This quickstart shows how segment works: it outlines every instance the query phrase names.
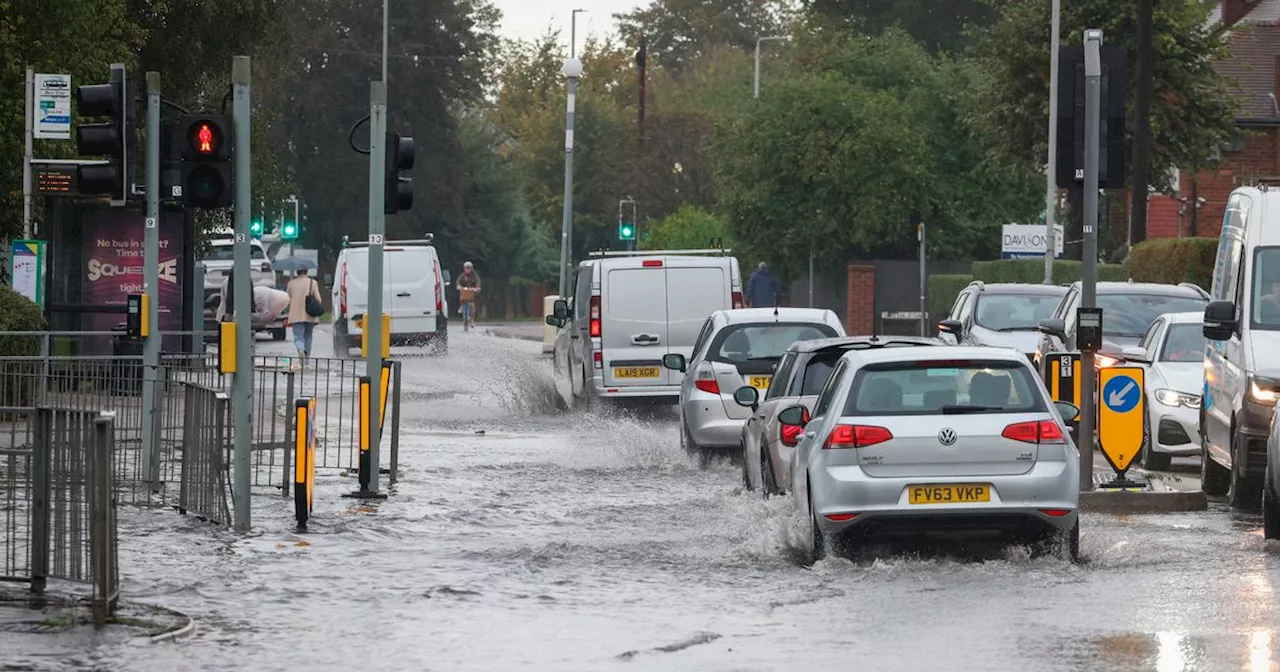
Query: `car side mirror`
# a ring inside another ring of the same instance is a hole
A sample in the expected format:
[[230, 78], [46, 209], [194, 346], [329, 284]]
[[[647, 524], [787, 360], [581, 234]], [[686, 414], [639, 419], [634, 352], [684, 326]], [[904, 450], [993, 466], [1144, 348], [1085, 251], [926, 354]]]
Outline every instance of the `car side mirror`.
[[563, 327], [565, 325], [566, 321], [553, 315], [549, 315], [551, 316], [546, 316], [545, 321], [547, 325], [559, 328]]
[[1125, 359], [1131, 361], [1143, 363], [1150, 363], [1150, 359], [1145, 348], [1138, 346], [1130, 346], [1122, 349], [1122, 354]]
[[567, 321], [569, 314], [568, 302], [564, 299], [557, 299], [553, 305], [553, 314], [557, 319]]
[[737, 389], [734, 394], [735, 401], [741, 406], [754, 410], [758, 407], [759, 393], [756, 388], [749, 386], [744, 386]]
[[963, 330], [963, 324], [958, 320], [947, 319], [940, 322], [938, 326], [940, 334], [944, 333], [953, 335], [958, 337]]
[[1057, 337], [1066, 340], [1065, 323], [1064, 319], [1054, 319], [1047, 319], [1040, 322], [1037, 327], [1038, 331], [1045, 334]]
[[1066, 422], [1072, 422], [1078, 417], [1080, 410], [1077, 406], [1069, 402], [1063, 401], [1055, 401], [1054, 406], [1060, 417]]
[[686, 359], [682, 354], [672, 353], [663, 356], [662, 363], [665, 368], [684, 373], [687, 369], [687, 364]]
[[810, 419], [808, 409], [801, 405], [795, 405], [783, 410], [779, 415], [778, 419], [781, 424], [803, 427], [807, 425]]
[[1232, 335], [1238, 332], [1239, 322], [1235, 304], [1229, 301], [1212, 301], [1205, 308], [1202, 332], [1206, 339], [1214, 341], [1224, 341], [1230, 339]]

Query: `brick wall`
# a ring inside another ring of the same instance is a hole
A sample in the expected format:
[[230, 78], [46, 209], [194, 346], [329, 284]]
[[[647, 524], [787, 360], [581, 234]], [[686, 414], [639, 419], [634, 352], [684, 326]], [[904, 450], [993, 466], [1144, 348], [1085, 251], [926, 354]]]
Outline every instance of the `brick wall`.
[[[1204, 201], [1196, 214], [1196, 235], [1215, 237], [1219, 234], [1227, 202], [1232, 190], [1255, 177], [1280, 177], [1280, 129], [1264, 129], [1244, 129], [1244, 146], [1241, 151], [1227, 154], [1216, 169], [1200, 173], [1195, 176], [1199, 188], [1194, 192]], [[1170, 197], [1152, 197], [1148, 214], [1148, 237], [1152, 238], [1177, 236], [1177, 203]], [[1185, 171], [1181, 178], [1179, 197], [1186, 199], [1186, 212], [1183, 216], [1183, 232], [1189, 235], [1193, 192], [1192, 176]], [[1172, 225], [1169, 224], [1169, 208], [1171, 203]]]
[[848, 264], [848, 278], [846, 332], [851, 335], [874, 335], [876, 322], [875, 303], [876, 291], [875, 282], [876, 270], [874, 264]]

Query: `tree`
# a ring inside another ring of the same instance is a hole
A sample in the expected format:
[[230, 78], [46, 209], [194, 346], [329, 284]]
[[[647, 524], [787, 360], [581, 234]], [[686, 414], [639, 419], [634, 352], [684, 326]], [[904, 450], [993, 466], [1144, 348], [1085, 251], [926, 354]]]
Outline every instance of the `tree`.
[[787, 0], [652, 0], [647, 7], [624, 14], [615, 15], [621, 34], [628, 44], [636, 45], [641, 35], [646, 39], [651, 63], [678, 72], [721, 45], [743, 49], [754, 49], [758, 37], [778, 34], [787, 28], [792, 12], [792, 3]]
[[1034, 186], [1019, 167], [987, 161], [969, 119], [974, 103], [963, 92], [981, 82], [984, 74], [972, 65], [933, 57], [898, 28], [870, 40], [820, 26], [812, 26], [798, 40], [796, 74], [775, 84], [751, 114], [725, 125], [717, 146], [721, 204], [735, 237], [753, 252], [768, 252], [781, 274], [797, 273], [812, 249], [818, 263], [833, 264], [852, 258], [901, 258], [915, 255], [915, 221], [929, 223], [934, 248], [959, 258], [989, 252], [998, 241], [999, 225], [1022, 218], [1038, 209]]
[[[1214, 69], [1213, 61], [1228, 55], [1224, 30], [1207, 26], [1208, 4], [1195, 0], [1164, 0], [1155, 4], [1152, 20], [1152, 39], [1157, 56], [1151, 62], [1152, 91], [1150, 110], [1151, 141], [1150, 170], [1153, 175], [1165, 174], [1176, 166], [1209, 166], [1233, 130], [1234, 108], [1226, 79]], [[1022, 1], [1007, 3], [997, 23], [983, 34], [977, 54], [989, 74], [975, 93], [986, 104], [980, 109], [979, 122], [994, 151], [1040, 172], [1045, 164], [1049, 85], [1050, 11], [1049, 3]], [[1131, 63], [1137, 63], [1138, 3], [1116, 3], [1105, 0], [1084, 0], [1062, 4], [1062, 43], [1079, 44], [1085, 27], [1103, 29], [1105, 42], [1123, 46]], [[1133, 111], [1136, 70], [1130, 67], [1131, 79], [1126, 85], [1126, 98]], [[1132, 112], [1127, 137], [1134, 137]]]
[[674, 213], [660, 220], [656, 220], [641, 228], [641, 238], [638, 247], [643, 250], [704, 249], [715, 247], [734, 249], [735, 245], [723, 220], [707, 211], [692, 205], [684, 205]]
[[898, 27], [905, 31], [932, 53], [947, 52], [958, 53], [964, 51], [969, 43], [966, 29], [971, 26], [986, 26], [993, 22], [997, 15], [996, 5], [1002, 0], [806, 0], [806, 7], [812, 12], [827, 19], [843, 21], [858, 31], [868, 35], [879, 35], [891, 27]]

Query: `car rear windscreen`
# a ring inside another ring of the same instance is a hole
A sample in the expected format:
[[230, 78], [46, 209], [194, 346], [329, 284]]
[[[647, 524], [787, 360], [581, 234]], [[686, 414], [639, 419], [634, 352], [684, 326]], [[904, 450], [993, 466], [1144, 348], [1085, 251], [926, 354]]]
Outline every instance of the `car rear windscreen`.
[[917, 361], [874, 364], [863, 368], [856, 376], [844, 410], [847, 416], [905, 415], [932, 415], [948, 413], [1017, 413], [1046, 411], [1045, 405], [1033, 373], [1025, 364], [1005, 361], [958, 360], [954, 361]]
[[768, 323], [764, 324], [731, 325], [725, 328], [710, 354], [709, 359], [722, 362], [739, 363], [770, 358], [778, 359], [794, 342], [834, 337], [838, 335], [833, 328], [824, 324]]

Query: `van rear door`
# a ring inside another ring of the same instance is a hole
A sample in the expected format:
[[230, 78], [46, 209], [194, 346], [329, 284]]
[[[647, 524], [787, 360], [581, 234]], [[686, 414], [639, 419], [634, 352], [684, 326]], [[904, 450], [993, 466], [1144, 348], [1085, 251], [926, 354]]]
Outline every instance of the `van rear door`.
[[[694, 344], [700, 328], [709, 316], [716, 311], [731, 309], [731, 280], [726, 259], [701, 257], [668, 257], [663, 260], [666, 268], [667, 340], [663, 353], [682, 354], [687, 360], [692, 357]], [[682, 384], [684, 373], [663, 369], [667, 379], [664, 384], [677, 385]]]
[[668, 314], [666, 268], [660, 259], [624, 258], [602, 261], [601, 310], [601, 347], [605, 387], [641, 386], [669, 384], [661, 359], [666, 352]]
[[[347, 254], [345, 278], [341, 281], [346, 282], [348, 317], [363, 316], [368, 310], [369, 287], [368, 248], [349, 248]], [[382, 288], [384, 313], [391, 311], [393, 295], [390, 282], [384, 282]], [[384, 281], [389, 277], [394, 266], [391, 260], [392, 255], [386, 254], [384, 258]], [[355, 334], [362, 333], [361, 327], [351, 322], [348, 326], [348, 333]]]
[[392, 320], [392, 330], [394, 334], [422, 334], [436, 331], [435, 310], [435, 256], [432, 248], [423, 246], [390, 246], [385, 249], [386, 266], [385, 271], [387, 294], [386, 314], [390, 315]]

